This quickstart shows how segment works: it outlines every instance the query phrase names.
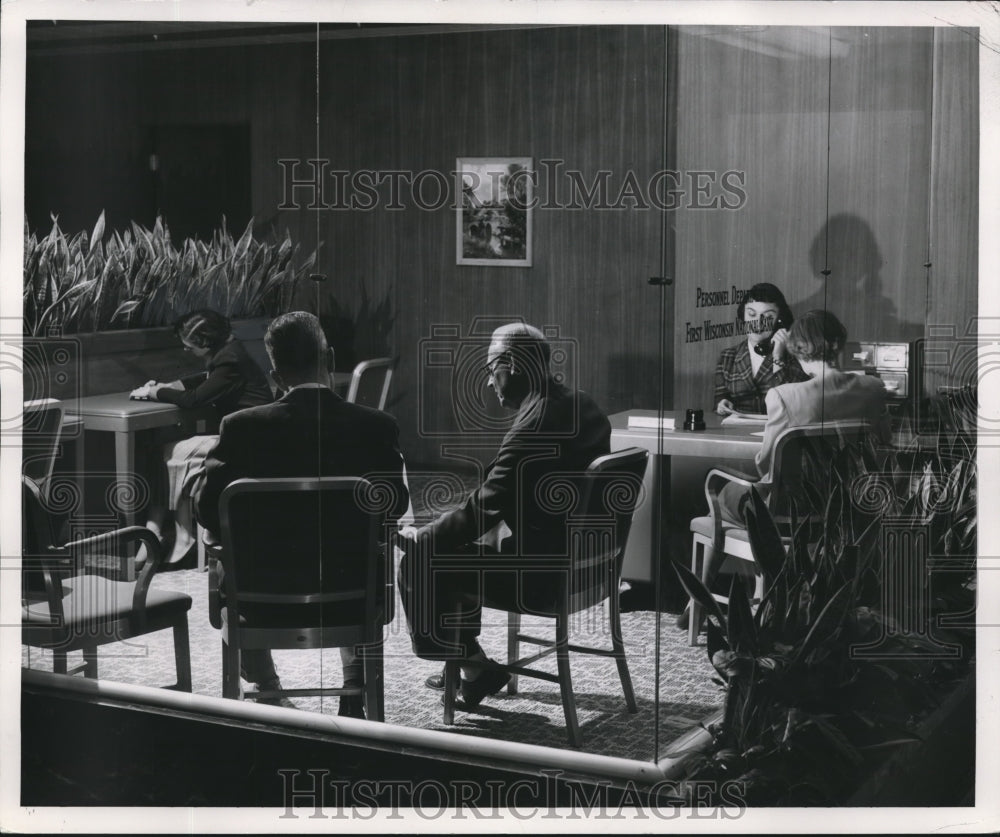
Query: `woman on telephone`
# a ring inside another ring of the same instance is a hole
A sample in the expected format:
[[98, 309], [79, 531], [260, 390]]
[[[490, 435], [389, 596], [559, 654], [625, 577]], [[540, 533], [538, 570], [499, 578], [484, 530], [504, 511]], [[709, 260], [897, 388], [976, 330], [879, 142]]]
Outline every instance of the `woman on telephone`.
[[807, 380], [796, 359], [786, 352], [785, 344], [793, 317], [781, 291], [771, 283], [757, 283], [746, 293], [737, 310], [738, 318], [745, 326], [748, 339], [722, 351], [716, 368], [714, 392], [717, 413], [724, 416], [736, 412], [764, 414], [765, 410], [765, 395], [771, 389], [780, 384]]

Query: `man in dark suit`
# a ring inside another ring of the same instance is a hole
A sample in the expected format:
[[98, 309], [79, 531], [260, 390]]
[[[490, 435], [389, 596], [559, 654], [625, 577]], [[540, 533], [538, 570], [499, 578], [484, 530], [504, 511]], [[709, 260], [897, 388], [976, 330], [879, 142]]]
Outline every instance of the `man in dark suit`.
[[[501, 689], [510, 678], [502, 672], [476, 665], [487, 660], [476, 639], [481, 631], [480, 608], [483, 598], [492, 603], [544, 601], [548, 592], [544, 573], [531, 571], [520, 580], [515, 573], [501, 570], [504, 553], [537, 559], [541, 570], [547, 556], [565, 555], [567, 549], [566, 510], [559, 501], [557, 480], [576, 482], [595, 458], [609, 453], [610, 423], [594, 401], [583, 392], [571, 391], [554, 380], [549, 369], [550, 347], [540, 330], [519, 322], [498, 328], [492, 335], [483, 375], [502, 405], [517, 414], [482, 482], [464, 504], [418, 530], [405, 528], [398, 542], [404, 553], [398, 579], [414, 652], [425, 659], [462, 658], [461, 707], [470, 708]], [[443, 688], [442, 677], [435, 675], [426, 682], [433, 688]], [[454, 630], [454, 615], [461, 614], [462, 624]]]
[[[276, 402], [235, 412], [223, 419], [217, 444], [208, 453], [204, 476], [194, 492], [196, 518], [210, 533], [219, 534], [219, 499], [227, 484], [241, 478], [343, 476], [378, 475], [381, 482], [388, 479], [394, 494], [394, 503], [387, 516], [390, 522], [396, 522], [409, 505], [403, 474], [403, 459], [398, 446], [398, 427], [394, 418], [383, 412], [346, 402], [330, 388], [335, 359], [316, 316], [303, 312], [293, 312], [274, 319], [265, 336], [265, 346], [273, 366], [272, 377], [285, 394]], [[242, 652], [243, 677], [265, 691], [281, 687], [269, 651], [247, 649]], [[362, 685], [362, 666], [351, 649], [341, 649], [345, 686]], [[341, 698], [340, 714], [364, 717], [360, 699]], [[286, 698], [280, 704], [293, 705]]]

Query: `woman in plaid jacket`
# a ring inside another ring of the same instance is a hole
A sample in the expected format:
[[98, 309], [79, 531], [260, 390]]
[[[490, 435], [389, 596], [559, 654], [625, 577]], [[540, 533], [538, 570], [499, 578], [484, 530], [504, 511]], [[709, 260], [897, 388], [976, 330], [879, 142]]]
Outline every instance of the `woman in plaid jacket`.
[[781, 291], [771, 283], [760, 283], [753, 286], [744, 297], [737, 310], [739, 320], [746, 326], [747, 340], [722, 351], [716, 368], [714, 389], [717, 414], [722, 415], [738, 412], [764, 414], [765, 410], [765, 396], [770, 389], [781, 384], [806, 380], [806, 376], [796, 360], [785, 350], [785, 343], [793, 317]]

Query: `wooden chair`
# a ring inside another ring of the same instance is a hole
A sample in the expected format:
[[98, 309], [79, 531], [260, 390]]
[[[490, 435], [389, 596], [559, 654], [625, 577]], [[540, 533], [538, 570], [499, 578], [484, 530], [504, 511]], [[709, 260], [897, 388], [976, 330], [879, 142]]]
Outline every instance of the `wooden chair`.
[[[629, 713], [638, 711], [621, 633], [619, 602], [619, 588], [623, 558], [634, 510], [639, 499], [649, 453], [641, 448], [631, 448], [598, 458], [588, 468], [580, 482], [580, 503], [568, 519], [568, 555], [556, 559], [502, 556], [503, 567], [517, 571], [522, 606], [512, 610], [508, 602], [496, 603], [484, 597], [482, 606], [508, 611], [508, 663], [496, 666], [512, 675], [507, 691], [516, 694], [518, 675], [559, 683], [570, 746], [582, 745], [570, 670], [570, 652], [614, 658]], [[569, 644], [569, 616], [607, 601], [611, 649]], [[460, 675], [460, 661], [450, 659], [445, 665], [444, 724], [454, 723], [455, 695]], [[555, 619], [555, 636], [551, 639], [522, 634], [520, 627], [522, 613]], [[555, 653], [558, 675], [528, 667], [532, 663]], [[545, 588], [552, 591], [548, 604], [539, 604], [531, 589]], [[540, 651], [524, 658], [519, 657], [521, 642], [542, 647]]]
[[392, 360], [388, 358], [376, 358], [358, 363], [354, 369], [346, 400], [358, 404], [384, 410], [393, 373], [392, 366]]
[[[835, 452], [850, 443], [859, 441], [873, 429], [868, 422], [844, 420], [785, 429], [776, 439], [772, 470], [772, 488], [767, 499], [768, 507], [787, 546], [791, 538], [789, 508], [791, 500], [796, 501], [801, 523], [817, 525], [822, 519], [822, 508], [812, 510], [810, 497], [825, 500], [830, 482], [830, 468]], [[707, 570], [715, 551], [721, 550], [725, 557], [718, 572], [743, 575], [755, 579], [751, 603], [758, 604], [764, 595], [763, 580], [755, 562], [746, 528], [724, 520], [721, 515], [720, 494], [726, 484], [733, 483], [749, 488], [760, 480], [736, 470], [717, 468], [711, 470], [706, 477], [705, 490], [710, 515], [693, 518], [689, 526], [692, 536], [691, 571], [707, 583]], [[695, 646], [701, 625], [701, 607], [693, 598], [689, 604], [688, 625], [689, 643]], [[728, 605], [728, 596], [712, 594], [722, 605]]]
[[[383, 625], [391, 619], [393, 602], [391, 577], [386, 576], [380, 544], [385, 513], [366, 502], [372, 484], [357, 477], [240, 479], [227, 486], [220, 497], [221, 547], [210, 550], [210, 622], [223, 632], [223, 696], [230, 698], [252, 697], [362, 695], [368, 720], [384, 720]], [[355, 647], [363, 657], [364, 687], [316, 688], [242, 692], [240, 678], [240, 656], [243, 649], [305, 649]]]
[[[150, 584], [162, 560], [158, 539], [146, 527], [130, 527], [56, 546], [52, 545], [51, 522], [37, 485], [28, 478], [22, 478], [23, 554], [22, 642], [27, 645], [52, 649], [54, 673], [76, 673], [82, 670], [87, 678], [98, 678], [97, 647], [170, 628], [173, 632], [177, 683], [167, 688], [191, 692], [191, 675], [187, 615], [193, 601], [189, 595], [171, 591], [150, 590]], [[148, 556], [137, 581], [121, 581], [120, 557], [124, 545], [138, 540], [145, 545]], [[82, 649], [84, 664], [67, 672], [67, 653]]]

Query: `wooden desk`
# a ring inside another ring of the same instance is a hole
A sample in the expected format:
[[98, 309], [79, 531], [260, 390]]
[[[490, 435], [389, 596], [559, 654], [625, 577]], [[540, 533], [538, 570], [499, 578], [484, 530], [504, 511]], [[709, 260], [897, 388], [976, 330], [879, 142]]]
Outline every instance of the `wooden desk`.
[[[631, 581], [652, 582], [655, 576], [656, 519], [659, 515], [661, 551], [667, 549], [667, 505], [670, 499], [671, 457], [697, 458], [710, 463], [726, 460], [740, 460], [744, 470], [753, 472], [753, 460], [762, 443], [762, 437], [751, 435], [762, 430], [762, 426], [740, 426], [722, 427], [720, 418], [713, 414], [705, 416], [706, 431], [683, 431], [684, 411], [666, 411], [663, 416], [675, 418], [676, 429], [660, 434], [655, 431], [628, 428], [628, 415], [656, 416], [656, 410], [635, 410], [611, 415], [611, 450], [616, 451], [635, 446], [648, 450], [651, 456], [644, 481], [645, 499], [635, 511], [623, 565], [623, 578]], [[704, 485], [685, 487], [701, 496]], [[663, 551], [662, 558], [669, 561], [671, 556]]]
[[[69, 419], [77, 418], [82, 422], [85, 431], [114, 433], [115, 450], [115, 470], [120, 479], [136, 473], [135, 446], [136, 432], [172, 426], [182, 426], [195, 433], [197, 421], [215, 416], [213, 408], [202, 408], [195, 410], [183, 410], [171, 404], [152, 401], [130, 400], [128, 392], [79, 398], [71, 404], [73, 411]], [[126, 505], [121, 512], [126, 526], [136, 525], [138, 509]]]
[[[85, 431], [114, 433], [115, 442], [115, 471], [121, 477], [135, 473], [135, 438], [137, 432], [172, 426], [184, 427], [194, 433], [198, 421], [213, 418], [217, 415], [213, 408], [181, 409], [172, 404], [153, 401], [130, 400], [128, 392], [83, 397], [68, 403], [67, 421], [81, 421]], [[334, 373], [334, 386], [339, 388], [350, 383], [352, 373]], [[136, 510], [124, 511], [125, 525], [134, 525], [136, 521]]]

